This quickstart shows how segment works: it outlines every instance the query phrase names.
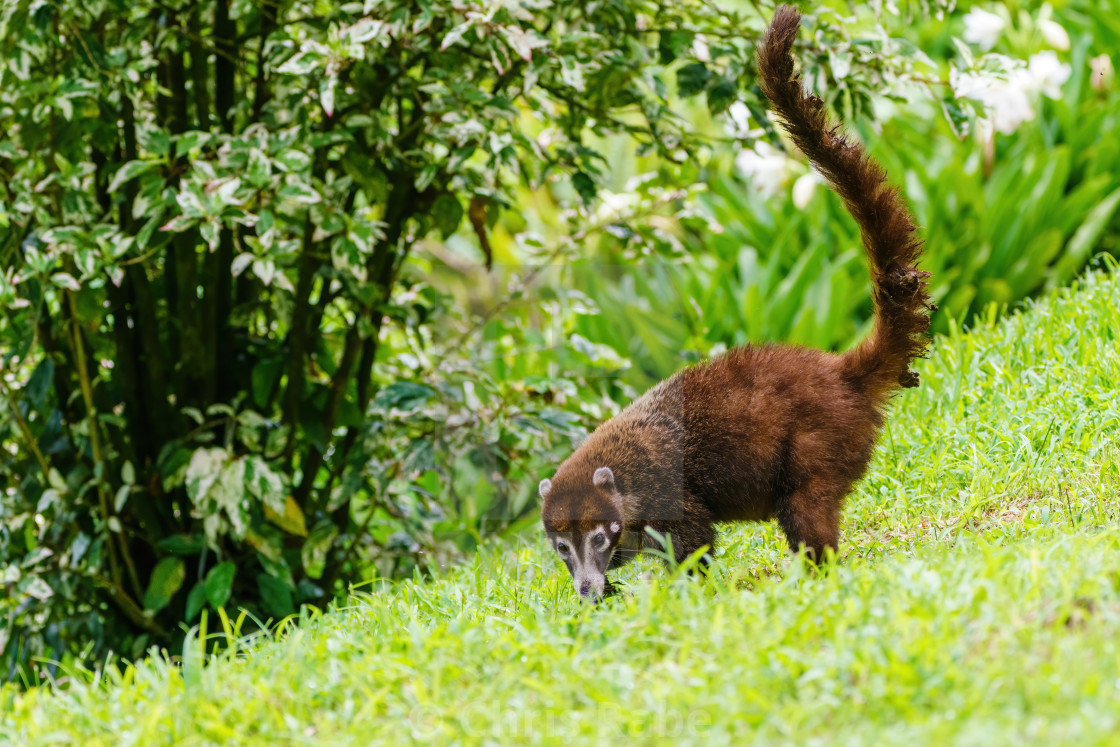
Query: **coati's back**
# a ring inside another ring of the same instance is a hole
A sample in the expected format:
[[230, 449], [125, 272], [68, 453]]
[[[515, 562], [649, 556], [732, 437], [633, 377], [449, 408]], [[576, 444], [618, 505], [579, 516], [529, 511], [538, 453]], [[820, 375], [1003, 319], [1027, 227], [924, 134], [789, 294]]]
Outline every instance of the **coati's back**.
[[778, 519], [793, 550], [803, 547], [814, 560], [837, 546], [840, 510], [845, 496], [867, 468], [889, 395], [900, 387], [918, 385], [909, 363], [924, 353], [929, 319], [928, 274], [915, 267], [923, 247], [901, 197], [857, 141], [848, 141], [829, 125], [823, 101], [803, 91], [790, 52], [801, 18], [795, 8], [780, 6], [757, 52], [761, 85], [789, 135], [841, 197], [860, 226], [872, 276], [875, 319], [872, 334], [853, 350], [840, 354], [783, 345], [746, 346], [674, 374], [596, 430], [554, 474], [540, 482], [543, 524], [583, 596], [601, 596], [606, 586], [605, 572], [628, 559], [635, 535], [647, 536], [647, 528], [670, 537], [677, 560], [714, 543], [713, 521]]
[[630, 404], [622, 413], [601, 425], [587, 441], [587, 473], [604, 464], [657, 462], [638, 471], [642, 483], [632, 518], [655, 518], [666, 514], [665, 502], [675, 501], [682, 490], [701, 498], [717, 521], [773, 519], [778, 498], [787, 492], [807, 459], [817, 466], [827, 463], [835, 476], [858, 480], [869, 459], [883, 418], [875, 397], [843, 376], [845, 357], [811, 348], [769, 344], [734, 348], [720, 357], [683, 369]]

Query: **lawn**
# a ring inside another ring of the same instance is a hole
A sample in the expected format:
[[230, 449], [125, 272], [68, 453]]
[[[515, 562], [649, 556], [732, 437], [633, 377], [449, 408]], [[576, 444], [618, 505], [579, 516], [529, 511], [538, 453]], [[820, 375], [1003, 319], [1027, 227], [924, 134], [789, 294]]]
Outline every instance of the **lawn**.
[[[776, 525], [745, 525], [724, 530], [716, 571], [707, 582], [664, 572], [652, 559], [635, 564], [620, 577], [625, 593], [596, 608], [578, 604], [562, 566], [536, 534], [519, 546], [488, 546], [470, 563], [430, 578], [356, 592], [347, 608], [305, 617], [273, 639], [246, 640], [210, 658], [197, 637], [173, 655], [106, 670], [99, 680], [75, 671], [55, 689], [0, 693], [0, 737], [21, 744], [272, 744], [661, 742], [709, 744], [778, 743], [925, 744], [1114, 743], [1120, 733], [1120, 344], [1120, 278], [1097, 272], [1011, 316], [937, 338], [921, 370], [922, 386], [899, 395], [871, 472], [849, 501], [839, 562], [828, 574], [808, 575], [788, 557]], [[211, 614], [209, 634], [236, 635]]]

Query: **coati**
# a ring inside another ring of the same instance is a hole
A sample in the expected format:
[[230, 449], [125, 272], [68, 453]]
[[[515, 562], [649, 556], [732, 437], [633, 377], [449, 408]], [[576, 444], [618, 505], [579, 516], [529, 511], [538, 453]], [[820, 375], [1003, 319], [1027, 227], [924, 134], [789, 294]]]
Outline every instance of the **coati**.
[[915, 268], [923, 247], [902, 197], [859, 143], [845, 138], [829, 122], [822, 100], [804, 91], [791, 54], [801, 15], [793, 6], [779, 6], [756, 53], [762, 89], [793, 142], [839, 194], [860, 227], [873, 281], [874, 325], [869, 337], [844, 354], [773, 344], [742, 346], [665, 379], [595, 430], [552, 476], [539, 481], [543, 525], [582, 597], [596, 599], [610, 589], [605, 573], [625, 563], [643, 549], [660, 546], [647, 528], [668, 537], [678, 563], [703, 546], [714, 546], [713, 522], [777, 519], [793, 551], [803, 550], [810, 561], [821, 561], [827, 548], [837, 548], [842, 502], [868, 465], [890, 395], [897, 389], [919, 384], [909, 364], [926, 353], [929, 313], [935, 309], [927, 293], [929, 273]]

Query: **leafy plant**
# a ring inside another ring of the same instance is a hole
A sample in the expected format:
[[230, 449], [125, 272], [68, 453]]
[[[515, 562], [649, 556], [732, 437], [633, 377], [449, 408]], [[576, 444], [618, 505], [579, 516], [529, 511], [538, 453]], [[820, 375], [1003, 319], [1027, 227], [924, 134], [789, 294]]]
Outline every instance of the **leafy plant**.
[[[874, 123], [862, 118], [848, 124], [884, 165], [891, 180], [904, 191], [927, 241], [922, 265], [933, 272], [933, 295], [940, 309], [933, 319], [935, 331], [970, 322], [993, 303], [1007, 306], [1070, 281], [1097, 252], [1120, 253], [1116, 238], [1120, 217], [1120, 150], [1114, 139], [1099, 136], [1120, 127], [1120, 94], [1094, 77], [1090, 60], [1108, 48], [1116, 33], [1096, 13], [1086, 18], [1076, 3], [1057, 17], [1074, 32], [1068, 57], [1071, 74], [1058, 99], [1037, 101], [1037, 116], [1008, 135], [988, 130], [972, 116], [972, 135], [960, 137], [961, 122], [943, 116], [943, 103], [923, 86], [902, 103], [880, 100]], [[695, 211], [665, 233], [656, 251], [634, 260], [622, 250], [627, 239], [608, 241], [588, 262], [570, 267], [567, 283], [585, 290], [602, 315], [578, 318], [572, 330], [588, 339], [606, 343], [632, 360], [629, 379], [639, 390], [690, 361], [729, 345], [770, 340], [797, 342], [827, 349], [844, 349], [866, 334], [871, 312], [868, 278], [857, 229], [835, 194], [816, 183], [797, 152], [771, 154], [769, 168], [782, 170], [776, 188], [766, 191], [764, 170], [745, 173], [731, 165], [739, 148], [718, 150], [700, 173]], [[927, 46], [949, 56], [936, 62], [947, 69], [956, 59], [960, 47], [950, 42], [955, 25], [930, 22], [913, 30]], [[995, 49], [1026, 56], [1039, 51], [1038, 35], [1015, 32]], [[761, 131], [767, 123], [752, 118], [749, 126]]]
[[[606, 167], [597, 138], [621, 132], [643, 153], [660, 160], [664, 183], [674, 185], [709, 144], [674, 107], [690, 95], [717, 113], [738, 98], [759, 109], [757, 93], [742, 94], [762, 18], [722, 12], [701, 0], [672, 6], [644, 1], [537, 4], [377, 0], [362, 3], [114, 2], [6, 3], [0, 12], [0, 338], [3, 349], [0, 488], [0, 573], [8, 676], [37, 656], [61, 658], [78, 651], [137, 654], [153, 643], [171, 645], [206, 607], [240, 606], [261, 620], [286, 616], [303, 603], [323, 604], [372, 567], [391, 575], [469, 548], [481, 533], [504, 529], [532, 510], [530, 468], [580, 432], [581, 419], [612, 409], [620, 391], [601, 375], [625, 364], [592, 342], [555, 356], [528, 321], [580, 300], [566, 293], [530, 295], [531, 269], [514, 269], [510, 279], [518, 290], [492, 311], [476, 314], [425, 279], [422, 260], [401, 271], [417, 243], [465, 242], [487, 266], [502, 249], [495, 223], [523, 192], [554, 190], [568, 223], [557, 243], [521, 235], [517, 260], [565, 256], [590, 234], [621, 229], [622, 219], [597, 224], [591, 211]], [[870, 54], [851, 61], [851, 70], [903, 70], [906, 59]], [[820, 42], [843, 33], [823, 17], [815, 31]], [[870, 99], [865, 85], [852, 88], [854, 106]], [[657, 230], [638, 221], [635, 236]]]

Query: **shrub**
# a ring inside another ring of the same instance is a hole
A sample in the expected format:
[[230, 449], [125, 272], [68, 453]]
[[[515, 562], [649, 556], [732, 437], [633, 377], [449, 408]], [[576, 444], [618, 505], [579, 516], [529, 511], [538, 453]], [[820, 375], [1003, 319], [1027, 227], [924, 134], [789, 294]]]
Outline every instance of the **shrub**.
[[[670, 91], [700, 98], [719, 113], [751, 78], [752, 40], [760, 25], [696, 2], [671, 10], [652, 2], [489, 4], [445, 0], [263, 3], [93, 0], [82, 4], [6, 3], [0, 13], [0, 341], [3, 351], [0, 421], [0, 580], [6, 593], [0, 638], [9, 677], [33, 657], [114, 650], [129, 657], [156, 643], [170, 646], [203, 607], [242, 607], [261, 620], [286, 616], [302, 603], [322, 604], [375, 563], [383, 573], [407, 572], [420, 549], [439, 549], [433, 532], [456, 529], [462, 550], [492, 517], [500, 530], [532, 509], [527, 467], [578, 430], [579, 412], [601, 414], [612, 384], [584, 375], [618, 363], [594, 359], [594, 349], [535, 354], [547, 341], [526, 322], [550, 309], [522, 296], [476, 317], [402, 266], [417, 242], [460, 233], [491, 263], [490, 230], [518, 184], [534, 190], [551, 183], [570, 208], [566, 248], [595, 227], [583, 205], [593, 201], [604, 160], [588, 136], [625, 132], [643, 151], [663, 159], [667, 180], [697, 152], [697, 137], [671, 107]], [[524, 236], [525, 255], [547, 256], [552, 249]], [[855, 68], [892, 66], [869, 51]], [[433, 359], [431, 344], [437, 338], [451, 357]], [[839, 32], [821, 21], [819, 40]], [[485, 371], [471, 361], [492, 356]]]

